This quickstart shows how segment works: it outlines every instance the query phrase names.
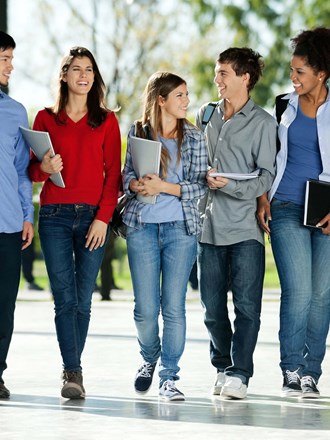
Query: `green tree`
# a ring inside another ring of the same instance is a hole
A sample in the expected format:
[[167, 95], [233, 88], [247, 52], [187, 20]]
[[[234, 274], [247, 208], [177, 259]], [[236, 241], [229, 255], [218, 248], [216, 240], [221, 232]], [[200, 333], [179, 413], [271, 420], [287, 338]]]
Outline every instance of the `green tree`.
[[203, 74], [208, 73], [210, 64], [214, 64], [214, 59], [219, 52], [230, 46], [249, 46], [263, 54], [265, 65], [264, 76], [257, 86], [253, 93], [254, 98], [260, 105], [272, 106], [274, 101], [274, 95], [282, 91], [288, 90], [290, 51], [290, 38], [303, 29], [319, 26], [330, 26], [330, 3], [322, 0], [274, 0], [270, 1], [258, 0], [234, 0], [230, 1], [206, 0], [183, 0], [183, 2], [191, 5], [193, 16], [197, 24], [201, 40], [207, 40], [217, 47], [217, 53], [213, 55], [213, 60], [208, 56], [208, 51], [203, 51], [204, 56], [196, 60], [192, 70], [197, 80], [198, 87], [195, 91], [201, 95], [207, 90], [213, 95], [212, 85], [208, 76]]

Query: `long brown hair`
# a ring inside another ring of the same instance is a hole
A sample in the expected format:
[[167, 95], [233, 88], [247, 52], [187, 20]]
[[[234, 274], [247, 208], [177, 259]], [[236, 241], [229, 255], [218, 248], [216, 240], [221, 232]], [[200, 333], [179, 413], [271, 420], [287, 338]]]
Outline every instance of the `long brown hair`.
[[55, 114], [57, 123], [60, 124], [65, 124], [65, 119], [61, 118], [61, 112], [64, 111], [68, 101], [68, 85], [63, 79], [70, 66], [75, 58], [87, 57], [91, 61], [94, 74], [94, 81], [92, 87], [87, 96], [88, 121], [88, 125], [94, 128], [100, 126], [106, 118], [106, 114], [110, 111], [105, 104], [105, 84], [103, 80], [94, 57], [90, 51], [83, 47], [72, 47], [69, 52], [62, 60], [60, 71], [57, 98], [54, 106], [46, 109], [49, 113]]
[[[162, 96], [166, 100], [168, 96], [171, 92], [182, 84], [186, 84], [185, 80], [175, 74], [165, 71], [160, 71], [153, 74], [149, 79], [144, 91], [143, 114], [142, 119], [137, 124], [137, 135], [140, 137], [146, 137], [145, 131], [145, 127], [149, 127], [150, 136], [152, 139], [157, 140], [158, 133], [162, 135], [163, 129], [161, 119], [161, 108], [159, 105], [159, 96]], [[180, 151], [184, 133], [184, 123], [189, 121], [185, 119], [177, 119], [176, 133], [178, 146], [178, 162], [180, 159], [181, 155]], [[167, 148], [162, 148], [161, 155], [161, 169], [164, 176], [166, 174], [170, 157]]]

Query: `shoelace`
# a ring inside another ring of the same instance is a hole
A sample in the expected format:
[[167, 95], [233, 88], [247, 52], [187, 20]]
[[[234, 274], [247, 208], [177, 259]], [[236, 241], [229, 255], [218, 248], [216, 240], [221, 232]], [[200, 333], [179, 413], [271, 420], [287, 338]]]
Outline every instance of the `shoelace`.
[[174, 381], [165, 381], [164, 386], [165, 391], [175, 392], [179, 392], [178, 391], [175, 385]]
[[295, 382], [293, 383], [299, 383], [300, 379], [298, 374], [297, 371], [291, 371], [287, 370], [286, 373], [287, 379], [289, 383]]
[[313, 387], [314, 383], [313, 378], [310, 376], [303, 376], [301, 380], [301, 384], [305, 386], [308, 386]]
[[151, 373], [153, 368], [152, 364], [148, 363], [145, 363], [140, 367], [140, 371], [139, 376], [144, 377], [151, 377]]

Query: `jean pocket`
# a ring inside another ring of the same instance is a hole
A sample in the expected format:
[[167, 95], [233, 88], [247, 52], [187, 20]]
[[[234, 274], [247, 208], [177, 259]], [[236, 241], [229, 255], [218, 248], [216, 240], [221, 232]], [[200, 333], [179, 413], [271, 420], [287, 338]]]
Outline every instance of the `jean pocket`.
[[56, 216], [59, 210], [59, 207], [56, 205], [43, 205], [45, 206], [41, 206], [39, 212], [39, 217], [44, 217], [42, 218], [48, 217], [52, 217]]

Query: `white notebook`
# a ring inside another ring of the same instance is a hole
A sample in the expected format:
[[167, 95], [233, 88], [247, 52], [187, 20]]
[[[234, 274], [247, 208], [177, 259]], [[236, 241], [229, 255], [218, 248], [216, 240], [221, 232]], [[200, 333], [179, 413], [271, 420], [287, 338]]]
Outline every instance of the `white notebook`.
[[260, 176], [260, 170], [258, 169], [250, 173], [230, 173], [214, 172], [210, 173], [209, 176], [214, 177], [225, 177], [229, 179], [238, 180], [247, 180], [255, 178]]
[[[20, 129], [25, 140], [40, 162], [43, 158], [43, 157], [48, 150], [51, 149], [53, 157], [55, 154], [51, 140], [48, 132], [37, 131], [28, 129], [20, 126]], [[49, 177], [55, 185], [64, 188], [65, 186], [61, 173], [53, 173], [50, 177]]]
[[[159, 174], [160, 165], [161, 149], [161, 142], [132, 136], [130, 138], [130, 142], [132, 161], [134, 170], [138, 178], [142, 177], [147, 174], [151, 173], [152, 174], [154, 173]], [[140, 202], [151, 204], [155, 204], [157, 196], [144, 196], [138, 193], [136, 197]]]

